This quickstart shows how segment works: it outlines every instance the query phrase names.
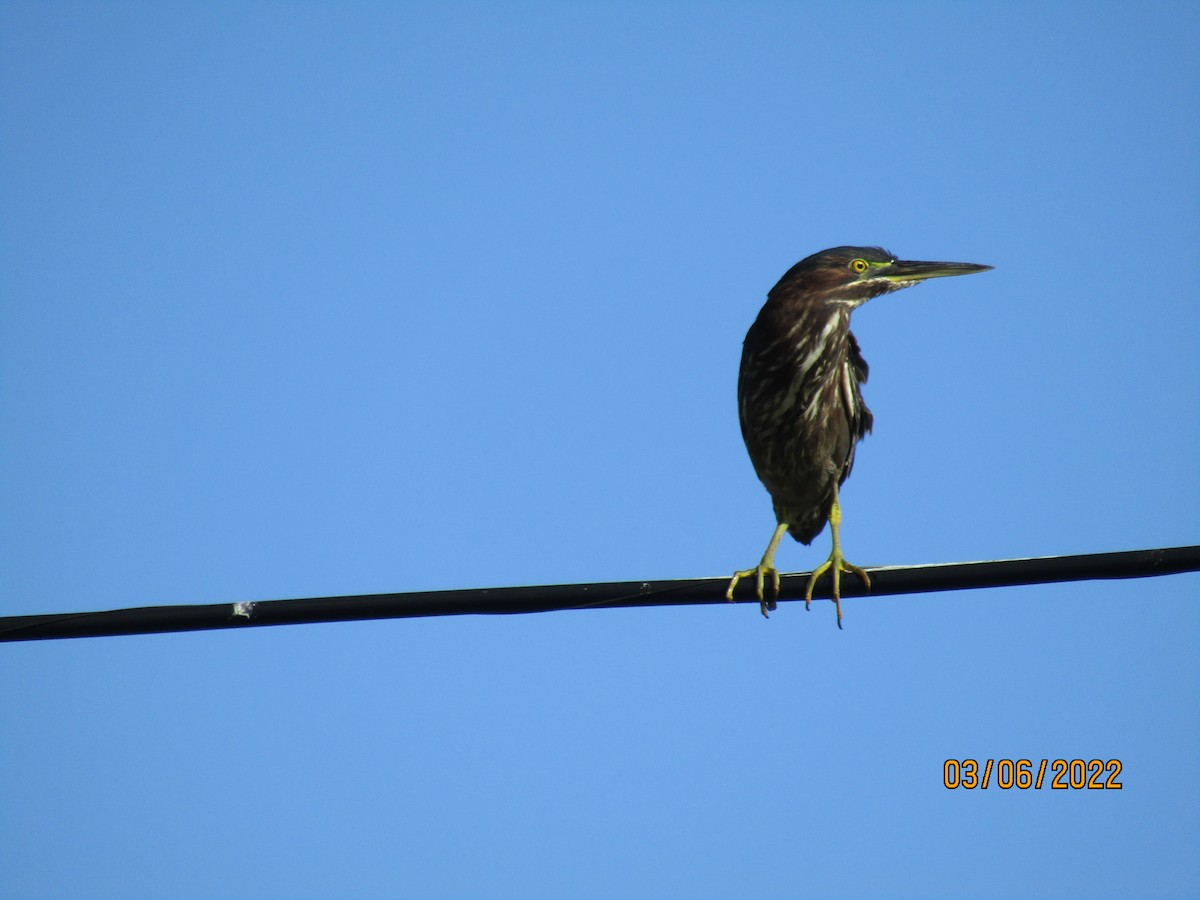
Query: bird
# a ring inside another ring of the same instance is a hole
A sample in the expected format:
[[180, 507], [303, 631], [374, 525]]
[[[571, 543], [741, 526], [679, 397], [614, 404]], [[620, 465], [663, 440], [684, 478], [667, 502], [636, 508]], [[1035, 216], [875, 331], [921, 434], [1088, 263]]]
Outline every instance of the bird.
[[[869, 300], [935, 278], [989, 271], [993, 266], [965, 263], [900, 260], [882, 247], [839, 246], [810, 255], [790, 268], [772, 289], [744, 341], [737, 388], [739, 419], [744, 442], [756, 473], [771, 497], [777, 525], [759, 565], [734, 572], [725, 595], [732, 602], [739, 581], [753, 577], [762, 615], [775, 609], [779, 593], [779, 574], [773, 559], [785, 533], [807, 546], [830, 524], [833, 547], [827, 559], [810, 574], [805, 591], [806, 608], [810, 608], [814, 586], [829, 571], [839, 629], [842, 625], [840, 586], [842, 573], [854, 573], [871, 589], [867, 571], [846, 561], [839, 538], [842, 516], [838, 492], [853, 468], [856, 446], [872, 429], [873, 417], [861, 394], [870, 369], [850, 328], [851, 312]], [[764, 593], [764, 579], [771, 578], [773, 597]]]

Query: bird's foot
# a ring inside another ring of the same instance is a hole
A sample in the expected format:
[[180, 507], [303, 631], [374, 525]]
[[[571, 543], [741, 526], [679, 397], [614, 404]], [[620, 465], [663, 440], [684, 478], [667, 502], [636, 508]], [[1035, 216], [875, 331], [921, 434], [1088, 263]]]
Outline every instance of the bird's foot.
[[868, 573], [863, 569], [847, 562], [844, 558], [839, 548], [835, 547], [828, 559], [811, 573], [807, 583], [805, 595], [806, 610], [810, 608], [814, 587], [819, 579], [826, 571], [830, 571], [832, 582], [832, 598], [836, 607], [838, 628], [842, 629], [842, 612], [840, 602], [840, 577], [843, 572], [857, 574], [863, 581], [868, 591], [872, 586]]
[[[726, 593], [726, 598], [732, 602], [735, 588], [740, 580], [751, 576], [755, 576], [756, 595], [760, 603], [760, 609], [764, 617], [769, 617], [769, 612], [776, 609], [776, 602], [779, 595], [779, 572], [774, 566], [764, 562], [751, 569], [737, 571], [733, 574]], [[764, 595], [764, 581], [767, 576], [771, 578], [773, 589], [773, 597], [767, 599]]]

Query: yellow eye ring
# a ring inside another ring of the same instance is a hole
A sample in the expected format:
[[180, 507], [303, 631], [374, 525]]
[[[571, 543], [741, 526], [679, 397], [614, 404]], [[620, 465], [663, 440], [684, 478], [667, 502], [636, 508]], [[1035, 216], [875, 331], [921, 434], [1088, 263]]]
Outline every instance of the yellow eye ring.
[[850, 262], [850, 268], [855, 272], [860, 274], [866, 271], [869, 267], [867, 261], [861, 258], [856, 258]]

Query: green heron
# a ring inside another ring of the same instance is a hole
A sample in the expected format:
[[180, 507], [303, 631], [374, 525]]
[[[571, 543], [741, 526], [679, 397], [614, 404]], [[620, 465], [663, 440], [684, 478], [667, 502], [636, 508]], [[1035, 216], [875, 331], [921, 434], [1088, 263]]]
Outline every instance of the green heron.
[[[833, 547], [827, 560], [810, 574], [805, 592], [806, 608], [810, 606], [815, 583], [829, 570], [839, 629], [842, 623], [840, 577], [843, 572], [855, 573], [870, 588], [868, 573], [846, 561], [841, 551], [838, 489], [853, 467], [856, 444], [871, 430], [873, 418], [862, 397], [861, 386], [868, 378], [868, 366], [849, 327], [851, 312], [870, 299], [929, 279], [987, 271], [991, 266], [964, 263], [901, 261], [880, 247], [837, 247], [809, 256], [792, 267], [773, 288], [745, 339], [738, 380], [739, 416], [743, 437], [756, 473], [771, 496], [778, 525], [758, 566], [734, 573], [725, 596], [732, 601], [739, 580], [754, 576], [762, 614], [775, 609], [779, 591], [779, 573], [774, 564], [776, 550], [785, 532], [807, 546], [830, 524]], [[764, 577], [772, 578], [774, 597], [764, 595]]]

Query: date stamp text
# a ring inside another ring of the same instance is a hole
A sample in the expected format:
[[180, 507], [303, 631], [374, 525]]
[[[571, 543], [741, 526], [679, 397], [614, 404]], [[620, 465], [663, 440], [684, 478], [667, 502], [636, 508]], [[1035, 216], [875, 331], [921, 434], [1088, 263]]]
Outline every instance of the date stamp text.
[[1006, 790], [1015, 788], [1021, 790], [1049, 788], [1055, 790], [1121, 790], [1122, 786], [1119, 777], [1122, 771], [1121, 760], [1081, 759], [1059, 759], [1034, 761], [1027, 759], [960, 759], [947, 759], [944, 764], [944, 786], [948, 789], [987, 789], [993, 786]]

